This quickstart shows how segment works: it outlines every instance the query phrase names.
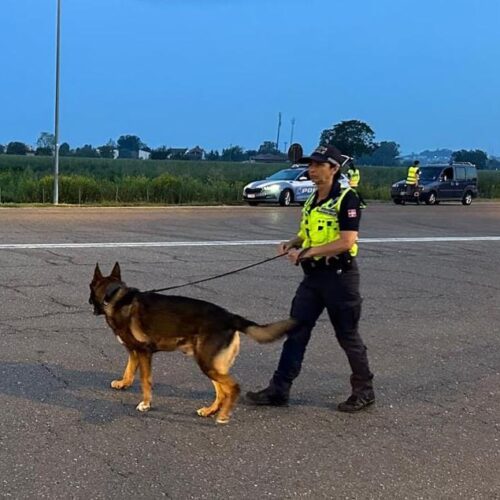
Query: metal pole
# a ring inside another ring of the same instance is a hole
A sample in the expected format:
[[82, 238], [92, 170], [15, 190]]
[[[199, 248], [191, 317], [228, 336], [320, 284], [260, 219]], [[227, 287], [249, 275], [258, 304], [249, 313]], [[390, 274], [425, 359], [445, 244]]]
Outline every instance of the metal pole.
[[277, 151], [280, 151], [279, 144], [279, 140], [281, 124], [281, 112], [279, 112], [278, 119], [278, 125], [277, 136], [276, 147]]
[[290, 145], [293, 144], [294, 129], [295, 123], [295, 118], [292, 118], [291, 123], [291, 130]]
[[58, 205], [59, 201], [59, 92], [60, 70], [60, 35], [61, 13], [61, 0], [57, 0], [57, 12], [56, 45], [56, 81], [55, 104], [55, 128], [54, 137], [55, 141], [54, 162], [54, 186], [53, 201], [54, 205]]

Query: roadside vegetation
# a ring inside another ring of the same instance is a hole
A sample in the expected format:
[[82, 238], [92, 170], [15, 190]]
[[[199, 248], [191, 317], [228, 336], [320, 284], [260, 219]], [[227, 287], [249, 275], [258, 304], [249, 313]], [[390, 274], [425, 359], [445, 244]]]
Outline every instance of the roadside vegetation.
[[[71, 204], [226, 204], [237, 204], [242, 202], [242, 190], [245, 184], [253, 180], [262, 179], [287, 165], [198, 161], [159, 161], [76, 158], [62, 158], [60, 165], [60, 182], [59, 195], [60, 203]], [[51, 157], [32, 157], [9, 155], [0, 155], [0, 203], [52, 203], [53, 166]], [[390, 184], [405, 177], [406, 167], [389, 167], [361, 166], [361, 191], [365, 199], [378, 200], [390, 200]], [[479, 171], [479, 188], [481, 198], [500, 198], [500, 171]]]

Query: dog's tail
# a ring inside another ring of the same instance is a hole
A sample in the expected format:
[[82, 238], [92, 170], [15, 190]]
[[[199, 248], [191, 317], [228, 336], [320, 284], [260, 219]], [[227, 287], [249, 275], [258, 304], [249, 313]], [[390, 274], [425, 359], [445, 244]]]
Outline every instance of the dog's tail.
[[297, 321], [291, 318], [264, 325], [259, 325], [240, 316], [234, 315], [234, 328], [246, 334], [259, 343], [270, 343], [282, 337], [290, 330], [297, 325]]

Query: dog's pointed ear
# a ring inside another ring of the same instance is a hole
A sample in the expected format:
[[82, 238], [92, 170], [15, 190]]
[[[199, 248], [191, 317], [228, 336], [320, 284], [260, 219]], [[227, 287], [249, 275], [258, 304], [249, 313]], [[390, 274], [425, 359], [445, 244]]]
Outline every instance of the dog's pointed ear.
[[102, 279], [103, 277], [103, 276], [100, 270], [99, 265], [97, 262], [96, 265], [94, 272], [94, 279]]
[[119, 280], [121, 280], [121, 273], [120, 266], [118, 262], [116, 262], [111, 273], [111, 276], [118, 279]]

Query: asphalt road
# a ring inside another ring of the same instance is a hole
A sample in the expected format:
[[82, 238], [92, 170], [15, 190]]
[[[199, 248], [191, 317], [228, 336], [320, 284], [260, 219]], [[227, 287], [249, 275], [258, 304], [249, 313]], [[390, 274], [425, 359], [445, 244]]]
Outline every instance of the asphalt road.
[[[177, 499], [324, 498], [372, 499], [393, 498], [500, 498], [500, 240], [474, 240], [486, 236], [500, 236], [500, 204], [476, 203], [471, 206], [395, 206], [372, 203], [363, 214], [360, 257], [364, 306], [361, 328], [376, 377], [377, 405], [362, 414], [346, 415], [335, 411], [336, 404], [349, 395], [348, 366], [325, 316], [318, 322], [288, 408], [252, 408], [241, 401], [227, 427], [197, 416], [194, 410], [212, 400], [212, 386], [190, 359], [179, 353], [157, 353], [154, 363], [154, 409], [145, 415], [134, 410], [141, 397], [138, 384], [124, 393], [112, 390], [109, 382], [122, 372], [127, 356], [101, 317], [93, 316], [88, 300], [88, 286], [96, 260], [106, 272], [119, 260], [126, 283], [144, 289], [178, 284], [228, 271], [274, 255], [273, 244], [227, 246], [100, 247], [98, 243], [283, 240], [295, 232], [299, 208], [259, 207], [124, 209], [69, 208], [0, 210], [1, 321], [0, 325], [0, 496], [17, 498], [84, 499], [173, 498]], [[286, 317], [301, 271], [281, 260], [175, 293], [210, 300], [251, 319], [266, 322]], [[261, 346], [246, 338], [233, 372], [245, 391], [266, 385], [277, 363], [281, 344]], [[371, 238], [471, 237], [471, 241], [372, 242]], [[87, 248], [8, 248], [6, 244], [96, 243]]]

